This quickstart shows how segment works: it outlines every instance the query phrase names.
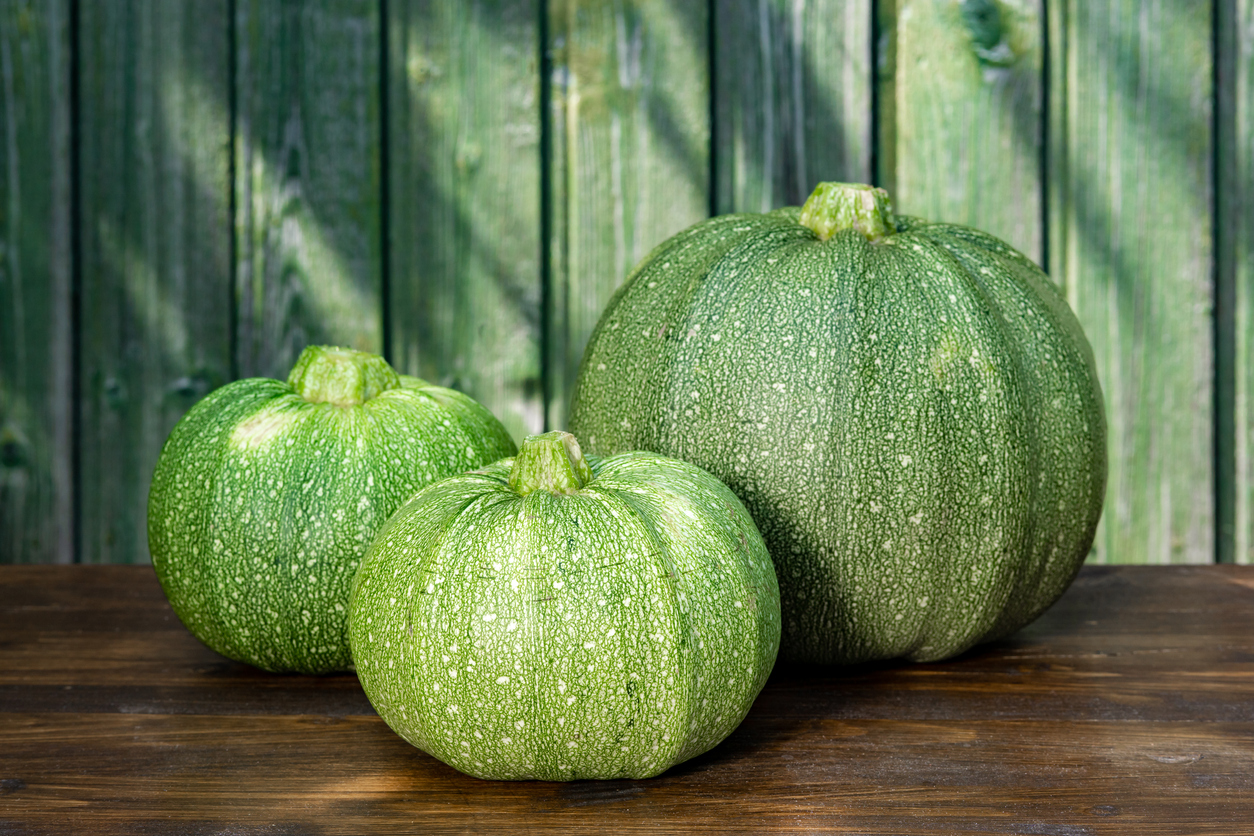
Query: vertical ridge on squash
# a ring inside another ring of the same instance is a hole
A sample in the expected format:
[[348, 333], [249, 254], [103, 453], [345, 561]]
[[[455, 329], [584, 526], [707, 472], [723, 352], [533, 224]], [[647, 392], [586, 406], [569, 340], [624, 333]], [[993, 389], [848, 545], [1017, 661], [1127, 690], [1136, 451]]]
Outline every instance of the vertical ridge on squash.
[[[1092, 354], [1074, 316], [1036, 265], [1003, 243], [978, 231], [896, 215], [883, 234], [868, 236], [852, 212], [834, 211], [820, 234], [801, 222], [805, 212], [792, 207], [761, 215], [731, 215], [698, 224], [658, 248], [607, 307], [584, 353], [569, 425], [596, 455], [643, 448], [689, 460], [725, 481], [751, 510], [777, 566], [783, 603], [785, 656], [817, 662], [845, 663], [900, 656], [919, 660], [943, 658], [1027, 624], [1062, 594], [1086, 555], [1103, 502], [1105, 427]], [[868, 188], [836, 184], [871, 209], [891, 204]]]
[[[991, 236], [964, 228], [935, 225], [932, 229], [946, 233], [937, 242], [953, 253], [999, 305], [1023, 374], [1032, 381], [1027, 390], [1035, 395], [1027, 422], [1046, 442], [1041, 445], [1036, 519], [1037, 528], [1028, 566], [1030, 576], [1021, 579], [992, 636], [1006, 635], [1034, 619], [1043, 609], [1040, 602], [1054, 600], [1069, 584], [1080, 565], [1071, 557], [1078, 551], [1087, 552], [1098, 522], [1104, 490], [1105, 461], [1104, 416], [1091, 353], [1074, 318], [1052, 283], [1025, 258]], [[1003, 268], [1002, 272], [979, 269], [990, 257]]]

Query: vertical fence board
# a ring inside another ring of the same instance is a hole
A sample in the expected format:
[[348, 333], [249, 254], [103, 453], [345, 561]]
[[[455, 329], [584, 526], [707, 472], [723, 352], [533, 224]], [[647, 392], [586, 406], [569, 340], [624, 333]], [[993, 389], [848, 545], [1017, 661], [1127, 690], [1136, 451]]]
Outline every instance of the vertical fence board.
[[0, 171], [0, 562], [68, 562], [72, 560], [70, 258], [70, 115], [68, 2], [64, 0], [0, 0], [0, 144], [4, 149]]
[[571, 388], [584, 346], [605, 304], [633, 266], [657, 244], [707, 215], [709, 204], [709, 110], [708, 21], [706, 4], [647, 0], [549, 0], [548, 47], [551, 58], [551, 114], [554, 140], [551, 167], [552, 216], [550, 246], [548, 423], [552, 427], [564, 427]]
[[188, 3], [131, 0], [106, 4], [82, 3], [80, 38], [82, 283], [81, 369], [82, 561], [123, 563], [147, 560], [146, 503], [148, 486], [160, 447], [175, 422], [200, 396], [229, 378], [229, 110], [227, 106], [227, 3], [223, 0]]
[[392, 357], [405, 372], [466, 392], [494, 412], [517, 438], [542, 431], [540, 224], [539, 0], [475, 0], [457, 4], [394, 0], [388, 4], [388, 207]]
[[310, 343], [336, 344], [363, 350], [382, 352], [382, 244], [381, 235], [380, 24], [378, 4], [344, 0], [237, 0], [235, 27], [235, 224], [237, 319], [235, 354], [238, 375], [285, 378], [300, 351]]
[[1062, 216], [1058, 235], [1051, 236], [1050, 263], [1092, 343], [1107, 404], [1110, 472], [1104, 516], [1096, 545], [1096, 560], [1126, 562], [1210, 562], [1213, 556], [1212, 365], [1212, 109], [1211, 4], [1208, 0], [1060, 0], [1051, 3], [1051, 15], [1062, 14], [1066, 69], [1065, 130], [1051, 132], [1051, 141], [1066, 143], [1062, 169], [1051, 173], [1059, 186], [1051, 197]]
[[714, 206], [717, 213], [740, 211], [762, 212], [787, 205], [801, 205], [819, 181], [871, 182], [872, 131], [871, 0], [714, 0]]
[[1218, 25], [1233, 27], [1225, 32], [1225, 67], [1221, 79], [1232, 86], [1225, 93], [1228, 106], [1222, 114], [1230, 145], [1220, 160], [1232, 167], [1216, 179], [1225, 191], [1221, 220], [1230, 267], [1228, 273], [1236, 303], [1233, 333], [1235, 346], [1234, 381], [1235, 478], [1232, 553], [1236, 563], [1254, 563], [1254, 0], [1223, 0], [1224, 16]]
[[1070, 95], [1067, 84], [1072, 69], [1068, 49], [1068, 0], [1046, 0], [1047, 36], [1048, 44], [1046, 83], [1048, 95], [1044, 154], [1046, 199], [1044, 266], [1057, 284], [1065, 289], [1066, 265], [1060, 261], [1068, 250], [1067, 235], [1071, 202], [1068, 184], [1070, 137], [1068, 122]]
[[889, 16], [880, 86], [885, 118], [881, 124], [881, 184], [890, 191], [898, 211], [932, 220], [966, 224], [998, 236], [1040, 263], [1042, 259], [1043, 189], [1041, 174], [1044, 34], [1040, 0], [895, 0], [896, 14]]

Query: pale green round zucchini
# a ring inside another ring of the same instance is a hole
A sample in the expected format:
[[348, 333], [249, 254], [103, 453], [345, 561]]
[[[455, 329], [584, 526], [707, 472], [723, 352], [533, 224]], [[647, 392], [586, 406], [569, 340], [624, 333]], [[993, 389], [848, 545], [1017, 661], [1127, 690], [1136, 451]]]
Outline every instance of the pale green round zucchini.
[[490, 779], [566, 780], [650, 777], [715, 746], [740, 724], [771, 671], [779, 646], [779, 594], [774, 570], [754, 523], [737, 498], [716, 479], [691, 464], [645, 452], [584, 459], [572, 435], [551, 433], [526, 440], [518, 457], [436, 483], [420, 492], [389, 521], [373, 543], [354, 584], [350, 617], [351, 645], [358, 675], [372, 704], [390, 727], [412, 744], [467, 774]]

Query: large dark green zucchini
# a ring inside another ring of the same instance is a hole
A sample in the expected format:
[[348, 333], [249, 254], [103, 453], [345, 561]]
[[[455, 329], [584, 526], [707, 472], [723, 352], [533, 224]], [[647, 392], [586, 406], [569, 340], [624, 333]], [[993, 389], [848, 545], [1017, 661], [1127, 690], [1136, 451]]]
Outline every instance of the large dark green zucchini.
[[595, 455], [642, 449], [691, 461], [726, 482], [748, 506], [775, 562], [782, 592], [784, 656], [823, 663], [849, 663], [882, 658], [940, 659], [1017, 630], [1043, 612], [1068, 587], [1090, 547], [1102, 507], [1106, 469], [1104, 412], [1091, 350], [1066, 301], [1036, 265], [1006, 244], [974, 229], [895, 216], [884, 191], [868, 187], [823, 183], [803, 208], [716, 217], [674, 236], [646, 257], [607, 307], [585, 351], [573, 400], [570, 428]]

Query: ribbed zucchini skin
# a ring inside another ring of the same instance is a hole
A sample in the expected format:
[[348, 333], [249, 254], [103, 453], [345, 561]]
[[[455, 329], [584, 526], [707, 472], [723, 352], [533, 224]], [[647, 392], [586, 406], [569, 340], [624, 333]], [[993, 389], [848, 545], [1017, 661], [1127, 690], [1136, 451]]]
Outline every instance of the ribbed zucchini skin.
[[591, 454], [641, 448], [691, 461], [726, 482], [752, 512], [776, 564], [783, 599], [783, 656], [823, 664], [903, 657], [921, 661], [947, 658], [985, 640], [1005, 636], [1036, 618], [1067, 588], [1090, 547], [1103, 503], [1106, 470], [1105, 418], [1091, 350], [1072, 312], [1047, 277], [1030, 260], [991, 236], [963, 227], [898, 217], [898, 231], [874, 243], [849, 230], [821, 242], [791, 207], [762, 215], [728, 215], [702, 222], [665, 242], [646, 258], [611, 301], [587, 345], [573, 397], [570, 427]]
[[502, 780], [648, 777], [712, 748], [738, 726], [763, 686], [777, 656], [780, 632], [779, 591], [771, 560], [747, 510], [722, 483], [688, 463], [644, 453], [629, 453], [600, 460], [588, 457], [594, 479], [577, 493], [563, 494], [540, 489], [521, 497], [508, 487], [512, 459], [434, 484], [420, 492], [388, 522], [371, 547], [356, 580], [351, 606], [351, 642], [357, 673], [372, 704], [390, 727], [411, 743], [469, 775]]
[[516, 448], [503, 426], [483, 407], [461, 393], [402, 377], [403, 388], [389, 389], [354, 407], [307, 402], [282, 381], [254, 377], [229, 384], [208, 395], [177, 424], [162, 450], [153, 479], [148, 508], [149, 545], [154, 567], [177, 615], [194, 635], [220, 654], [271, 671], [319, 673], [348, 669], [347, 607], [352, 578], [369, 543], [387, 518], [407, 499], [430, 482], [511, 455]]

